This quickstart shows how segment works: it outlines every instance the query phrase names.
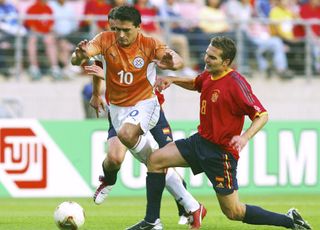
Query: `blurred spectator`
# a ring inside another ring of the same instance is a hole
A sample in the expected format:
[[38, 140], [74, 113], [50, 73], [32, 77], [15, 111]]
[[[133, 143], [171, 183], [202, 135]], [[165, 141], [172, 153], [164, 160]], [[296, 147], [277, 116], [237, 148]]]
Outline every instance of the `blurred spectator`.
[[134, 5], [136, 9], [140, 12], [142, 21], [141, 24], [141, 29], [144, 33], [157, 38], [161, 40], [163, 40], [163, 34], [159, 23], [156, 19], [158, 12], [158, 8], [150, 4], [151, 3], [147, 0], [134, 0]]
[[230, 37], [234, 39], [234, 34], [226, 16], [225, 12], [222, 10], [221, 5], [222, 4], [221, 0], [205, 0], [205, 5], [201, 7], [198, 11], [194, 9], [199, 15], [199, 22], [198, 27], [200, 31], [195, 30], [199, 34], [197, 39], [193, 42], [197, 44], [199, 53], [198, 54], [200, 58], [198, 61], [199, 68], [202, 70], [204, 66], [203, 55], [208, 47], [204, 44], [208, 44], [211, 38], [212, 37], [217, 35]]
[[228, 19], [225, 13], [220, 6], [221, 6], [221, 0], [206, 0], [205, 2], [205, 6], [203, 6], [199, 13], [200, 15], [200, 20], [199, 25], [202, 30], [203, 31], [208, 34], [217, 34], [222, 35], [230, 32], [231, 28], [229, 22], [228, 24]]
[[14, 46], [15, 37], [18, 35], [22, 36], [26, 35], [26, 30], [23, 26], [19, 24], [18, 17], [18, 12], [15, 6], [9, 2], [5, 0], [0, 0], [0, 73], [6, 76], [10, 75], [9, 67], [12, 63], [8, 63], [8, 59], [14, 63], [13, 56], [14, 58], [14, 50], [13, 46]]
[[298, 17], [296, 10], [297, 10], [297, 6], [295, 1], [287, 0], [275, 0], [275, 5], [270, 12], [269, 19], [276, 21], [276, 23], [271, 25], [271, 29], [272, 34], [281, 38], [288, 48], [287, 55], [289, 68], [296, 72], [298, 74], [304, 74], [304, 55], [305, 51], [304, 44], [301, 40], [296, 37], [294, 33], [294, 24], [293, 20]]
[[52, 8], [54, 17], [54, 25], [53, 30], [57, 38], [58, 56], [60, 62], [63, 67], [62, 72], [62, 76], [70, 79], [74, 77], [75, 73], [73, 70], [74, 68], [70, 62], [71, 54], [74, 48], [73, 44], [77, 44], [79, 42], [77, 38], [76, 40], [75, 33], [78, 28], [78, 22], [74, 13], [73, 7], [71, 3], [65, 0], [55, 0], [49, 2], [49, 6]]
[[169, 38], [171, 46], [178, 52], [183, 59], [184, 61], [186, 66], [190, 67], [191, 65], [190, 56], [189, 45], [188, 40], [186, 35], [187, 29], [182, 27], [181, 23], [183, 22], [182, 19], [181, 14], [175, 0], [166, 0], [166, 4], [165, 4], [159, 8], [159, 14], [162, 20], [164, 20], [164, 23], [169, 23], [170, 34]]
[[155, 6], [159, 9], [165, 5], [166, 5], [166, 0], [150, 0], [150, 3]]
[[87, 20], [81, 22], [80, 27], [81, 32], [89, 33], [91, 34], [95, 34], [105, 30], [108, 26], [107, 17], [108, 14], [111, 9], [111, 5], [106, 2], [108, 1], [104, 0], [86, 0], [84, 10], [84, 16], [100, 16], [105, 17], [105, 20], [97, 20], [97, 22], [95, 22], [89, 19], [85, 19]]
[[255, 3], [255, 9], [258, 17], [267, 18], [269, 17], [270, 12], [273, 5], [274, 0], [256, 0]]
[[199, 9], [203, 7], [203, 3], [201, 1], [201, 3], [197, 0], [181, 1], [181, 0], [176, 3], [182, 18], [184, 22], [184, 24], [183, 26], [189, 30], [189, 31], [195, 28], [198, 28], [199, 26], [199, 17], [200, 17], [198, 9]]
[[[157, 18], [158, 14], [161, 18], [161, 13], [159, 9], [154, 6], [147, 0], [135, 0], [134, 3], [135, 8], [140, 11], [142, 23], [141, 24], [141, 28], [144, 33], [154, 37], [160, 40], [164, 41], [164, 32]], [[193, 75], [194, 73], [190, 67], [190, 57], [188, 41], [186, 37], [182, 34], [179, 34], [174, 32], [168, 36], [168, 43], [170, 43], [172, 48], [183, 57], [186, 67], [182, 70], [182, 74], [187, 75]], [[173, 13], [170, 5], [167, 5], [167, 7], [162, 9], [163, 16], [170, 17]], [[171, 2], [174, 3], [174, 1]], [[170, 31], [173, 32], [173, 30]]]
[[296, 16], [295, 13], [292, 9], [291, 1], [289, 0], [277, 0], [275, 1], [275, 5], [271, 10], [269, 16], [270, 20], [276, 20], [280, 21], [279, 23], [275, 23], [272, 27], [273, 33], [278, 35], [284, 40], [290, 42], [296, 42], [297, 38], [295, 37], [293, 32], [294, 24], [292, 20], [297, 18], [297, 14]]
[[[41, 78], [41, 74], [40, 67], [38, 60], [38, 39], [42, 40], [45, 47], [46, 56], [48, 57], [49, 63], [51, 68], [49, 72], [51, 76], [55, 79], [61, 79], [61, 70], [58, 65], [57, 48], [56, 39], [53, 33], [53, 27], [54, 23], [53, 19], [44, 18], [38, 19], [32, 18], [25, 21], [26, 26], [29, 30], [29, 34], [28, 38], [27, 47], [30, 65], [29, 68], [29, 72], [33, 80], [37, 80]], [[27, 16], [36, 17], [42, 16], [46, 17], [53, 16], [52, 10], [48, 4], [46, 0], [36, 0], [27, 10]]]
[[[320, 26], [319, 22], [317, 23], [313, 23], [311, 26], [311, 49], [313, 53], [313, 68], [315, 72], [315, 73], [320, 74]], [[300, 7], [300, 11], [299, 13], [301, 18], [306, 20], [308, 21], [313, 19], [317, 19], [320, 20], [320, 0], [308, 0], [310, 1], [305, 3]], [[306, 34], [305, 27], [301, 26], [298, 31], [296, 29], [296, 35], [302, 38], [305, 38]]]
[[113, 8], [119, 6], [125, 5], [129, 5], [129, 2], [126, 0], [110, 0], [111, 7]]
[[208, 39], [205, 33], [201, 30], [199, 26], [200, 16], [199, 11], [203, 6], [203, 2], [199, 0], [190, 0], [186, 1], [180, 1], [176, 3], [178, 9], [181, 14], [181, 16], [183, 23], [183, 28], [186, 29], [186, 34], [188, 38], [191, 56], [195, 59], [197, 67], [196, 68], [200, 71], [202, 71], [204, 66], [203, 58], [203, 54], [207, 47]]
[[[276, 36], [272, 36], [269, 30], [269, 26], [260, 22], [257, 17], [254, 17], [254, 10], [251, 5], [249, 0], [229, 0], [223, 7], [229, 19], [231, 19], [235, 22], [240, 22], [240, 29], [243, 35], [243, 42], [244, 46], [241, 53], [238, 55], [241, 55], [241, 64], [244, 65], [244, 72], [249, 72], [249, 65], [248, 61], [249, 53], [247, 52], [251, 52], [255, 55], [257, 62], [259, 71], [267, 73], [269, 77], [271, 73], [269, 70], [274, 69], [277, 75], [285, 79], [291, 78], [293, 74], [292, 71], [288, 70], [288, 66], [287, 59], [285, 51], [285, 46], [283, 42], [280, 38]], [[270, 53], [272, 56], [272, 67], [273, 68], [269, 67], [269, 62], [266, 57], [266, 53]]]

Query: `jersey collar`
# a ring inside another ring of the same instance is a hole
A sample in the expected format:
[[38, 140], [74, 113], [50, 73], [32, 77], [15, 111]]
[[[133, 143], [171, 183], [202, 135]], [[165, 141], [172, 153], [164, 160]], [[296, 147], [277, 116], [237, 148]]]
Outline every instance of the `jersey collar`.
[[220, 75], [216, 77], [213, 77], [211, 74], [211, 80], [216, 81], [214, 80], [218, 80], [224, 77], [232, 71], [234, 70], [231, 68], [229, 68], [227, 69]]

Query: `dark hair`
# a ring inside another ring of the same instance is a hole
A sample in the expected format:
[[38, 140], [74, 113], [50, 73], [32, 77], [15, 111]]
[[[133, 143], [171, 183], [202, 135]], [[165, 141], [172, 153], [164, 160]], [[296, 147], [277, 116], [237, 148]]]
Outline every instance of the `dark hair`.
[[132, 22], [135, 27], [138, 27], [141, 23], [141, 15], [139, 11], [135, 8], [132, 6], [119, 6], [115, 11], [113, 14], [113, 19], [119, 20], [122, 21], [128, 21]]
[[115, 11], [120, 7], [116, 7], [112, 8], [109, 12], [108, 16], [108, 20], [113, 19], [114, 19], [114, 17]]
[[223, 51], [221, 56], [222, 60], [230, 59], [228, 60], [230, 60], [229, 66], [231, 64], [234, 59], [236, 55], [237, 50], [236, 47], [235, 42], [231, 39], [227, 37], [223, 36], [212, 37], [210, 44], [215, 47], [222, 50]]

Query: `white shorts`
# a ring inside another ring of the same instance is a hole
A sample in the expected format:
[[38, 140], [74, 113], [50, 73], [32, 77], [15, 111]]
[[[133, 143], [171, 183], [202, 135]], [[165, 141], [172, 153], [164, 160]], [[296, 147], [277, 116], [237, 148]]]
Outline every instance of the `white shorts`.
[[156, 125], [159, 119], [160, 113], [160, 105], [156, 96], [152, 98], [148, 99], [139, 102], [134, 106], [127, 107], [123, 107], [111, 104], [109, 105], [111, 120], [117, 134], [121, 127], [123, 123], [130, 123], [136, 125], [140, 124], [142, 130], [145, 134]]

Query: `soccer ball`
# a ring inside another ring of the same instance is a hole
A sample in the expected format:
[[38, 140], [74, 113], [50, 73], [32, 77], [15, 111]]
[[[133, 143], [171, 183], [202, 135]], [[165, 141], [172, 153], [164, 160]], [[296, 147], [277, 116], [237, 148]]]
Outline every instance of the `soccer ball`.
[[78, 229], [84, 224], [85, 220], [85, 214], [83, 209], [78, 203], [71, 201], [67, 201], [58, 205], [54, 213], [54, 220], [59, 229], [64, 230], [76, 230]]

